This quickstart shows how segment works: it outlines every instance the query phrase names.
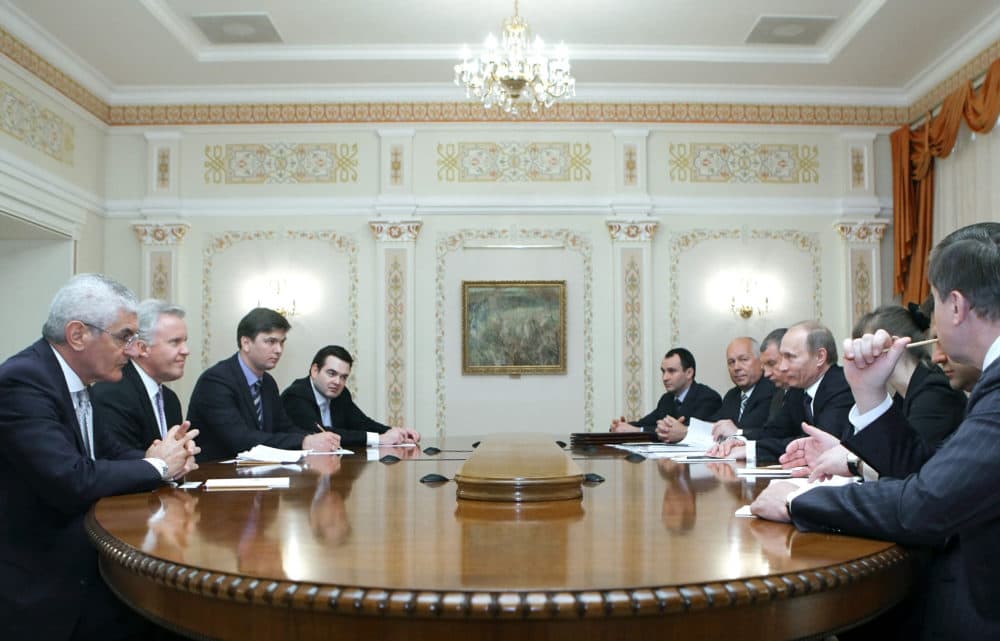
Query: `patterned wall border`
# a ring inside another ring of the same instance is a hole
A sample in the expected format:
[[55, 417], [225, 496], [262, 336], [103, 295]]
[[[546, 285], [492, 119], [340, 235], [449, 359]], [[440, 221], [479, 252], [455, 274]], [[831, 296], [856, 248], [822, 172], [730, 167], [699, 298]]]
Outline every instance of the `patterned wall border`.
[[211, 337], [211, 329], [209, 321], [209, 309], [213, 299], [210, 279], [215, 255], [226, 251], [236, 244], [245, 241], [253, 241], [304, 240], [326, 242], [332, 245], [335, 250], [347, 254], [349, 266], [348, 270], [349, 280], [348, 307], [350, 314], [350, 326], [347, 332], [350, 353], [357, 354], [358, 295], [359, 281], [357, 256], [358, 250], [357, 243], [354, 238], [326, 231], [294, 231], [288, 230], [284, 232], [272, 231], [259, 231], [227, 232], [209, 237], [208, 242], [203, 251], [202, 290], [202, 316], [203, 330], [202, 353], [202, 368], [207, 369], [209, 365], [208, 359]]
[[341, 183], [358, 181], [358, 143], [311, 143], [278, 142], [274, 143], [254, 143], [206, 145], [204, 149], [204, 184], [220, 184], [253, 185], [275, 183]]
[[494, 241], [501, 244], [529, 241], [562, 241], [568, 250], [579, 252], [583, 265], [583, 301], [584, 413], [585, 431], [592, 431], [594, 422], [593, 410], [594, 385], [593, 372], [593, 307], [592, 282], [593, 278], [592, 243], [590, 239], [567, 229], [518, 229], [514, 235], [507, 229], [465, 229], [438, 239], [436, 246], [436, 285], [435, 304], [436, 336], [435, 343], [437, 379], [436, 384], [436, 427], [440, 436], [445, 422], [446, 408], [445, 374], [446, 370], [444, 325], [446, 296], [444, 284], [447, 254], [462, 248], [466, 241]]
[[99, 98], [39, 55], [0, 26], [0, 52], [17, 64], [106, 124], [110, 124], [110, 107]]
[[851, 319], [852, 325], [858, 321], [861, 316], [874, 309], [875, 305], [873, 286], [873, 272], [872, 268], [873, 250], [866, 248], [851, 248], [850, 253], [850, 265], [852, 298], [851, 305], [852, 315]]
[[589, 182], [591, 178], [591, 145], [587, 143], [502, 141], [498, 142], [468, 142], [438, 143], [437, 176], [439, 182], [481, 183], [488, 182]]
[[48, 62], [0, 26], [0, 52], [106, 124], [114, 126], [149, 125], [321, 123], [340, 122], [484, 122], [507, 121], [568, 122], [690, 122], [732, 124], [773, 124], [878, 126], [895, 127], [921, 116], [962, 83], [983, 73], [1000, 54], [1000, 40], [994, 43], [910, 107], [798, 105], [764, 105], [708, 103], [560, 103], [537, 115], [527, 113], [515, 118], [470, 102], [430, 103], [248, 104], [236, 105], [109, 105]]
[[75, 128], [49, 109], [6, 83], [0, 81], [0, 129], [16, 140], [37, 151], [70, 166], [74, 166], [75, 136]]
[[406, 333], [405, 329], [406, 307], [406, 277], [407, 251], [403, 249], [387, 249], [385, 253], [386, 266], [384, 283], [386, 300], [385, 316], [386, 330], [386, 423], [395, 426], [406, 425], [405, 415], [406, 387]]
[[624, 415], [630, 419], [642, 417], [644, 355], [642, 311], [642, 261], [643, 251], [639, 249], [624, 249], [621, 253], [622, 286], [623, 298], [623, 335], [622, 339], [623, 357], [623, 375]]
[[670, 157], [668, 162], [670, 180], [678, 182], [705, 183], [756, 183], [779, 184], [819, 183], [819, 150], [817, 145], [807, 145], [737, 142], [708, 143], [704, 142], [671, 143], [668, 149]]
[[[670, 236], [670, 258], [669, 279], [671, 291], [676, 294], [670, 297], [669, 315], [671, 326], [671, 345], [679, 344], [679, 324], [678, 317], [680, 303], [676, 295], [679, 281], [679, 259], [681, 254], [706, 241], [728, 239], [742, 240], [745, 232], [738, 229], [726, 230], [695, 230]], [[813, 296], [814, 318], [821, 320], [821, 292], [822, 288], [821, 247], [817, 234], [788, 230], [749, 230], [749, 239], [754, 240], [781, 240], [789, 243], [799, 250], [811, 255], [814, 281]]]

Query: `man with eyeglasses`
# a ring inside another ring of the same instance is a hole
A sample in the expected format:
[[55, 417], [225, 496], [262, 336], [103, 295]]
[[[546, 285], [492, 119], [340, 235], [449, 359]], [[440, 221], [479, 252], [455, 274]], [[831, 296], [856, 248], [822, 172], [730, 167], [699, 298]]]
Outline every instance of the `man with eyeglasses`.
[[196, 383], [189, 402], [188, 419], [202, 431], [200, 461], [210, 461], [230, 458], [259, 444], [283, 449], [329, 451], [339, 449], [341, 436], [328, 431], [305, 432], [293, 423], [284, 410], [275, 380], [268, 372], [279, 362], [290, 325], [286, 318], [270, 308], [254, 308], [241, 320], [237, 329], [238, 352], [231, 357], [219, 362], [203, 372]]
[[134, 354], [136, 338], [136, 297], [122, 284], [98, 274], [80, 274], [69, 281], [55, 295], [42, 331], [44, 337], [0, 365], [0, 507], [0, 621], [5, 641], [25, 639], [121, 639], [143, 634], [144, 622], [115, 598], [99, 576], [97, 555], [84, 530], [84, 516], [100, 497], [147, 491], [197, 468], [194, 457], [196, 431], [179, 425], [147, 449], [128, 458], [109, 460], [94, 456], [93, 418], [88, 387], [98, 381], [118, 381], [129, 356]]
[[165, 384], [183, 377], [186, 360], [190, 353], [184, 309], [156, 299], [148, 299], [138, 305], [138, 341], [130, 360], [123, 368], [121, 381], [100, 383], [94, 386], [91, 392], [95, 424], [101, 427], [95, 434], [95, 444], [98, 456], [106, 458], [117, 458], [126, 453], [143, 450], [156, 440], [164, 438], [171, 427], [183, 423], [183, 414], [179, 397]]

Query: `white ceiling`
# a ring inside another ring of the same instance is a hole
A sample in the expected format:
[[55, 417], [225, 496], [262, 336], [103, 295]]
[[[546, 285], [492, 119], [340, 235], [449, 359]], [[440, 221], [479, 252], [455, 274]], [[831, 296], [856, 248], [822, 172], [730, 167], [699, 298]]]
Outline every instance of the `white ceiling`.
[[[0, 0], [0, 25], [111, 105], [165, 103], [408, 100], [461, 101], [465, 92], [452, 84], [453, 66], [464, 43], [476, 50], [488, 31], [498, 34], [502, 20], [513, 13], [513, 0], [115, 0]], [[910, 104], [1000, 37], [1000, 0], [520, 0], [520, 14], [549, 45], [563, 40], [568, 46], [580, 101], [802, 102], [904, 106]], [[191, 15], [267, 13], [283, 43], [255, 45], [211, 45], [192, 20]], [[767, 16], [835, 18], [832, 28], [813, 46], [745, 43], [759, 18]]]

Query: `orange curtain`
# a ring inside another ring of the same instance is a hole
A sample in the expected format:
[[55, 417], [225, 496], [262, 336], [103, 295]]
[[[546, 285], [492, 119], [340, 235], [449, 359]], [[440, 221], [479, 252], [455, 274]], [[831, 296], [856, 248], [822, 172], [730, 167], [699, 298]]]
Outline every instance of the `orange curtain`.
[[973, 90], [971, 81], [948, 96], [941, 105], [940, 113], [934, 118], [928, 117], [924, 124], [914, 130], [905, 125], [891, 134], [893, 170], [895, 275], [894, 290], [901, 295], [903, 301], [922, 301], [930, 291], [927, 276], [927, 259], [931, 248], [933, 224], [934, 158], [946, 158], [953, 149], [963, 118], [973, 132], [987, 133], [992, 130], [1000, 113], [1000, 58], [991, 65], [979, 90]]

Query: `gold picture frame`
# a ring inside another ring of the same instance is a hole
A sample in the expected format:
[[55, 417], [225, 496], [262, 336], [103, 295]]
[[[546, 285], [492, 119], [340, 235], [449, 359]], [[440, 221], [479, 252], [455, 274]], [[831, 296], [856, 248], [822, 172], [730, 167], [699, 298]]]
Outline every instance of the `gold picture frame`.
[[566, 373], [566, 281], [462, 281], [462, 374], [484, 375], [561, 374]]

